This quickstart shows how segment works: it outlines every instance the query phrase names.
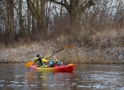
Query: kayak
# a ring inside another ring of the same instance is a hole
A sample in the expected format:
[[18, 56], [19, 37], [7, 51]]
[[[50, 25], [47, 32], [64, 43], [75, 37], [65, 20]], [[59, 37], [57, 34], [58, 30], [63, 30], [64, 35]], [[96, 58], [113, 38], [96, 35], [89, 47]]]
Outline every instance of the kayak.
[[63, 65], [51, 67], [45, 66], [47, 65], [39, 67], [37, 66], [39, 65], [33, 65], [29, 66], [29, 69], [43, 72], [73, 72], [76, 66], [76, 64], [69, 64], [67, 65]]

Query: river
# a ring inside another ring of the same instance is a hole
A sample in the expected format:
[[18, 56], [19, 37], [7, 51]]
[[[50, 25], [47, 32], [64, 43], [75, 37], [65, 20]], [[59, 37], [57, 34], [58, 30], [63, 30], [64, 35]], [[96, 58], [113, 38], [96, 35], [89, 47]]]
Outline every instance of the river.
[[73, 73], [61, 73], [43, 72], [38, 72], [30, 71], [25, 67], [23, 63], [21, 64], [17, 63], [11, 64], [2, 64], [1, 62], [0, 67], [0, 90], [124, 90], [124, 66], [123, 64], [117, 65], [104, 65], [86, 64], [80, 64], [78, 65]]

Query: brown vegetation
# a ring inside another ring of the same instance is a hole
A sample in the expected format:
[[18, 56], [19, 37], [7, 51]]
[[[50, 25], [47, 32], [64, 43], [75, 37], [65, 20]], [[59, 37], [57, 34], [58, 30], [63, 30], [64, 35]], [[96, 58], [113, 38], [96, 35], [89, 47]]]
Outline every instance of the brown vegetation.
[[[89, 6], [81, 13], [80, 20], [78, 20], [78, 23], [72, 23], [74, 15], [74, 12], [72, 17], [70, 13], [69, 10], [72, 6], [70, 4], [70, 8], [66, 11], [67, 5], [65, 8], [62, 3], [61, 1], [60, 5], [60, 9], [57, 9], [59, 6], [55, 4], [54, 3], [57, 3], [56, 0], [48, 0], [51, 1], [49, 4], [45, 2], [47, 1], [42, 0], [40, 3], [39, 0], [27, 0], [27, 5], [30, 7], [24, 8], [23, 8], [25, 6], [24, 1], [22, 3], [20, 0], [15, 0], [21, 2], [12, 2], [10, 2], [14, 0], [11, 0], [7, 3], [6, 0], [2, 0], [1, 3], [3, 3], [0, 7], [0, 29], [0, 45], [1, 49], [0, 54], [0, 61], [3, 62], [26, 62], [32, 60], [32, 59], [37, 53], [41, 53], [42, 55], [46, 55], [50, 53], [52, 53], [52, 51], [57, 50], [61, 48], [70, 43], [74, 43], [74, 47], [71, 49], [63, 51], [57, 54], [56, 54], [60, 60], [66, 63], [98, 63], [103, 64], [110, 63], [119, 63], [119, 60], [123, 60], [123, 56], [124, 46], [124, 11], [124, 5], [123, 0], [114, 1], [106, 0], [107, 1], [98, 0], [92, 1], [94, 0], [89, 0], [89, 3], [93, 2], [93, 4], [91, 5], [85, 2], [81, 5], [85, 4]], [[23, 17], [22, 8], [25, 10], [25, 14]], [[41, 3], [46, 5], [46, 7], [41, 6]], [[9, 12], [9, 11], [10, 6], [13, 12]], [[79, 15], [78, 11], [76, 11], [77, 15], [76, 17]], [[15, 7], [19, 4], [19, 8]], [[74, 6], [72, 11], [76, 9]], [[70, 0], [70, 2], [73, 1], [77, 1], [75, 0]], [[79, 5], [79, 1], [78, 3], [74, 5]], [[73, 20], [77, 22], [76, 18]], [[64, 4], [66, 3], [65, 0], [64, 0]], [[22, 7], [21, 6], [22, 4], [24, 6]], [[14, 12], [13, 10], [15, 10], [15, 14]], [[13, 3], [12, 7], [11, 5]], [[17, 18], [14, 17], [17, 16]]]

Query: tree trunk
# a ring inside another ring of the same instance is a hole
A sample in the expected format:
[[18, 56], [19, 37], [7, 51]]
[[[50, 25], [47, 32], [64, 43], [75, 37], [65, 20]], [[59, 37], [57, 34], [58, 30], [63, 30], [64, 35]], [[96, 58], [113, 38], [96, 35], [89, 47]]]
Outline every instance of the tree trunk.
[[[32, 35], [35, 39], [36, 28], [35, 17], [36, 16], [32, 15]], [[33, 0], [34, 5], [36, 5], [35, 0]]]
[[[36, 8], [36, 5], [35, 5], [36, 3], [34, 1], [36, 1], [36, 0], [33, 0], [33, 2], [31, 0], [26, 0], [27, 1], [27, 4], [30, 9], [30, 10], [31, 11], [34, 18], [37, 20], [37, 25], [38, 25], [38, 31], [35, 32], [35, 33], [41, 33], [42, 34], [41, 36], [44, 36], [46, 34], [45, 24], [44, 24], [44, 17], [42, 17], [42, 15], [40, 15], [40, 12], [38, 12], [37, 8]], [[34, 23], [35, 21], [33, 20], [33, 18], [32, 19], [34, 22], [32, 22], [32, 28], [34, 26]], [[46, 0], [42, 0], [42, 2], [46, 2]], [[41, 6], [44, 6], [45, 9], [45, 5], [41, 5]], [[32, 30], [34, 30], [33, 28]], [[41, 31], [41, 30], [43, 30]], [[35, 28], [36, 29], [36, 28]], [[42, 32], [42, 33], [41, 32]]]
[[41, 4], [40, 8], [40, 12], [41, 20], [43, 23], [43, 28], [42, 33], [44, 36], [44, 33], [46, 37], [47, 31], [47, 25], [45, 12], [45, 5], [48, 0], [40, 0], [40, 4]]
[[76, 6], [78, 5], [75, 4], [71, 4], [70, 6], [71, 8], [69, 10], [70, 14], [69, 12], [71, 20], [71, 24], [72, 28], [74, 28], [75, 30], [75, 28], [80, 30], [81, 28], [80, 19], [81, 21], [82, 12], [83, 14], [81, 6], [77, 8]]
[[11, 42], [15, 41], [14, 28], [14, 20], [13, 22], [14, 16], [14, 7], [13, 2], [15, 1], [11, 0], [7, 0], [7, 19], [9, 27], [7, 30], [7, 33], [9, 37], [10, 41]]
[[24, 24], [23, 25], [22, 12], [22, 6], [23, 0], [19, 0], [19, 20], [20, 32], [20, 37], [25, 37]]
[[27, 7], [27, 17], [28, 23], [27, 28], [28, 36], [32, 35], [31, 34], [31, 15], [29, 7]]
[[[39, 26], [40, 28], [39, 22], [37, 17], [36, 23], [37, 25], [36, 26], [36, 30], [39, 32], [40, 31]], [[39, 11], [39, 0], [36, 0], [36, 9], [38, 13]], [[42, 1], [43, 0], [41, 0], [41, 1]]]

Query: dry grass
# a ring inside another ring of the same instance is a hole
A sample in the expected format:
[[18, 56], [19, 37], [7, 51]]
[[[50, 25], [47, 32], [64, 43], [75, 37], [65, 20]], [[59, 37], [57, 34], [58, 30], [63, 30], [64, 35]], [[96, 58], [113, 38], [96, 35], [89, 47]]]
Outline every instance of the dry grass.
[[[60, 52], [56, 54], [55, 54], [58, 58], [61, 61], [65, 63], [87, 63], [102, 64], [109, 64], [107, 63], [112, 64], [113, 62], [113, 60], [108, 60], [111, 58], [109, 58], [105, 60], [105, 57], [101, 55], [103, 54], [98, 50], [97, 53], [94, 51], [92, 53], [88, 51], [84, 50], [87, 48], [78, 48], [74, 46], [73, 48], [69, 50], [65, 50]], [[51, 54], [54, 49], [55, 51], [55, 47], [51, 47], [51, 50], [49, 50], [50, 48], [49, 44], [47, 47], [47, 45], [43, 46], [37, 44], [33, 44], [29, 46], [21, 46], [17, 48], [11, 49], [9, 49], [5, 52], [6, 56], [4, 57], [0, 57], [5, 59], [2, 60], [5, 62], [25, 62], [32, 61], [33, 57], [35, 57], [36, 54], [39, 53], [42, 55], [46, 55]], [[117, 63], [116, 61], [115, 63]], [[8, 58], [5, 58], [6, 57]]]
[[[73, 42], [76, 44], [73, 45], [75, 46], [70, 49], [65, 50], [60, 52], [60, 53], [55, 54], [58, 58], [61, 61], [65, 63], [86, 63], [103, 64], [108, 64], [119, 63], [119, 62], [115, 56], [115, 51], [120, 50], [124, 47], [124, 36], [123, 29], [119, 29], [121, 30], [106, 30], [94, 33], [93, 35], [87, 37], [93, 42], [87, 47], [83, 45], [85, 44], [82, 44], [82, 46], [78, 45], [85, 42], [75, 43], [78, 41]], [[39, 53], [44, 56], [52, 53], [53, 51], [58, 50], [67, 45], [65, 41], [64, 43], [64, 38], [67, 39], [67, 38], [63, 36], [60, 36], [60, 38], [58, 37], [56, 42], [50, 41], [43, 41], [36, 43], [38, 42], [28, 43], [21, 42], [14, 44], [16, 45], [10, 45], [8, 49], [8, 46], [7, 48], [3, 45], [1, 44], [0, 59], [1, 62], [25, 62], [32, 61], [33, 57], [35, 57], [37, 53]], [[81, 37], [82, 33], [81, 35], [77, 36], [80, 37], [78, 40], [82, 40]], [[62, 43], [60, 39], [61, 39], [62, 37]], [[92, 47], [94, 46], [98, 48], [96, 48]], [[85, 32], [86, 34], [86, 31]], [[5, 49], [2, 49], [3, 48]]]
[[[123, 34], [124, 30], [122, 29], [118, 30], [106, 30], [99, 32], [95, 32], [97, 33], [91, 36], [91, 37], [93, 41], [94, 42], [99, 43], [99, 47], [100, 46], [104, 45], [104, 47], [107, 47], [109, 43], [110, 44], [114, 46], [114, 47], [119, 46], [120, 47], [124, 47], [124, 40], [123, 42], [124, 36], [124, 32]], [[100, 42], [97, 42], [98, 41]]]

